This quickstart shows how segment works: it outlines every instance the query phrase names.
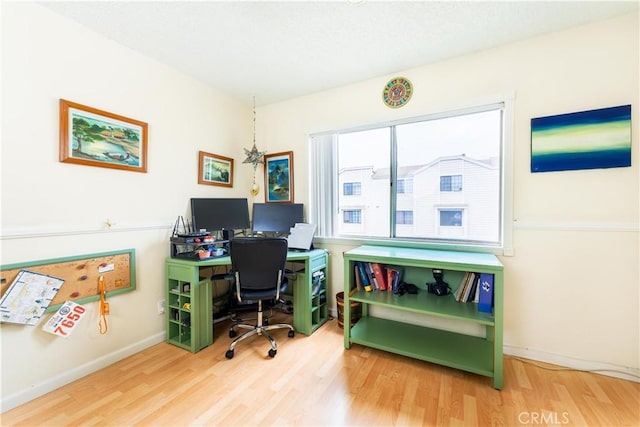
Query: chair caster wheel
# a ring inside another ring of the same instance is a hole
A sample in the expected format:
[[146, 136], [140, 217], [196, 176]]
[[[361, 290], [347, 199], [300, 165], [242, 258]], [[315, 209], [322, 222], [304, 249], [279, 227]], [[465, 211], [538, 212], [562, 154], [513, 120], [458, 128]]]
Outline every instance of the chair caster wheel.
[[234, 350], [229, 350], [225, 353], [225, 357], [228, 359], [232, 359], [234, 356]]
[[292, 330], [291, 329], [288, 333], [288, 337], [291, 338], [293, 338], [295, 334], [296, 333]]
[[270, 349], [268, 353], [269, 357], [271, 357], [272, 358], [276, 356], [277, 352], [277, 350], [271, 349]]
[[234, 330], [232, 328], [229, 332], [229, 338], [233, 338], [237, 336], [237, 332]]

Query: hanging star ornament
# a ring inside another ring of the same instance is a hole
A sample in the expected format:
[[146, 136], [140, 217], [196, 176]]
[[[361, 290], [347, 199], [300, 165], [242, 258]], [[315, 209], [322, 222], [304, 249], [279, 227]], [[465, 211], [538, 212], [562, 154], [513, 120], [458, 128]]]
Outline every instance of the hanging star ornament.
[[264, 157], [265, 151], [258, 151], [254, 141], [253, 146], [251, 150], [244, 148], [244, 152], [247, 157], [242, 163], [250, 163], [254, 167], [254, 172], [259, 164], [264, 164]]

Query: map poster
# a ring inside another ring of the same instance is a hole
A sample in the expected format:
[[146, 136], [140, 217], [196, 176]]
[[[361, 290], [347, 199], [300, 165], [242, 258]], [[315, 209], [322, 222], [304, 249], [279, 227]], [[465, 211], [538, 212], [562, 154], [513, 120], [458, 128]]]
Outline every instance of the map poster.
[[64, 283], [63, 279], [41, 274], [26, 270], [21, 270], [0, 300], [0, 322], [32, 325], [36, 325], [40, 320], [44, 312]]

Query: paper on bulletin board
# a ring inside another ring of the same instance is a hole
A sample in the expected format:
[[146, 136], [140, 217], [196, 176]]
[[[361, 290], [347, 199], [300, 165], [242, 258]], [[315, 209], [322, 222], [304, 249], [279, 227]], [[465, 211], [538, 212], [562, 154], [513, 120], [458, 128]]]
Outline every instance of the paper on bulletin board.
[[42, 329], [46, 332], [63, 337], [69, 337], [78, 323], [86, 313], [86, 310], [83, 306], [72, 301], [66, 301], [52, 317], [45, 324]]
[[64, 283], [63, 279], [26, 270], [21, 270], [0, 300], [0, 322], [34, 325], [39, 322], [44, 312]]

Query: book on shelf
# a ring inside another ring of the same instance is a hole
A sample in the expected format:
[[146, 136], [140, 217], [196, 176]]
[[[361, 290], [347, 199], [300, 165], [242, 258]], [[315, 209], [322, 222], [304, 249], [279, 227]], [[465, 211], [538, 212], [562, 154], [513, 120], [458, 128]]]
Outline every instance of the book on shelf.
[[492, 312], [493, 305], [494, 283], [494, 278], [493, 274], [481, 273], [479, 281], [479, 296], [478, 311], [490, 313]]
[[467, 272], [463, 277], [460, 284], [457, 289], [454, 293], [454, 298], [459, 302], [463, 303], [470, 302], [474, 302], [478, 293], [478, 286], [479, 274], [474, 272]]
[[354, 261], [354, 283], [357, 290], [363, 289], [368, 292], [378, 290], [378, 291], [397, 292], [399, 286], [402, 281], [404, 269], [405, 268], [401, 267], [372, 262]]
[[479, 303], [479, 299], [480, 289], [481, 288], [480, 283], [480, 279], [479, 277], [477, 285], [475, 288], [475, 290], [472, 301], [470, 301], [477, 304]]
[[376, 277], [373, 270], [372, 265], [370, 262], [363, 262], [364, 265], [370, 280], [370, 282], [373, 288], [373, 290], [379, 290], [380, 288]]
[[387, 291], [393, 291], [393, 284], [394, 274], [394, 270], [392, 269], [387, 266], [385, 269], [385, 274], [387, 275], [387, 279], [386, 281], [388, 285]]
[[473, 278], [467, 290], [465, 298], [463, 302], [472, 302], [475, 296], [476, 291], [479, 278], [479, 274], [477, 273], [471, 273], [473, 274]]
[[402, 280], [403, 272], [404, 272], [403, 268], [394, 266], [387, 266], [387, 271], [391, 271], [392, 277], [391, 283], [390, 283], [392, 291], [395, 293], [399, 292], [398, 291], [398, 287], [400, 284]]
[[467, 272], [463, 277], [463, 278], [460, 284], [454, 294], [456, 301], [461, 302], [463, 301], [463, 297], [471, 279], [471, 274], [473, 273]]
[[377, 283], [380, 290], [387, 290], [386, 275], [385, 267], [379, 263], [370, 263]]
[[362, 282], [360, 277], [360, 273], [359, 268], [357, 265], [354, 265], [354, 275], [355, 287], [357, 291], [359, 291], [363, 289]]
[[364, 262], [358, 261], [356, 261], [355, 264], [358, 270], [358, 272], [361, 282], [362, 286], [365, 291], [372, 291], [373, 287], [370, 281], [368, 273]]
[[453, 293], [455, 300], [459, 302], [460, 300], [460, 296], [463, 291], [464, 286], [466, 281], [468, 277], [468, 273], [465, 273], [465, 274], [460, 282], [460, 283], [456, 289]]

